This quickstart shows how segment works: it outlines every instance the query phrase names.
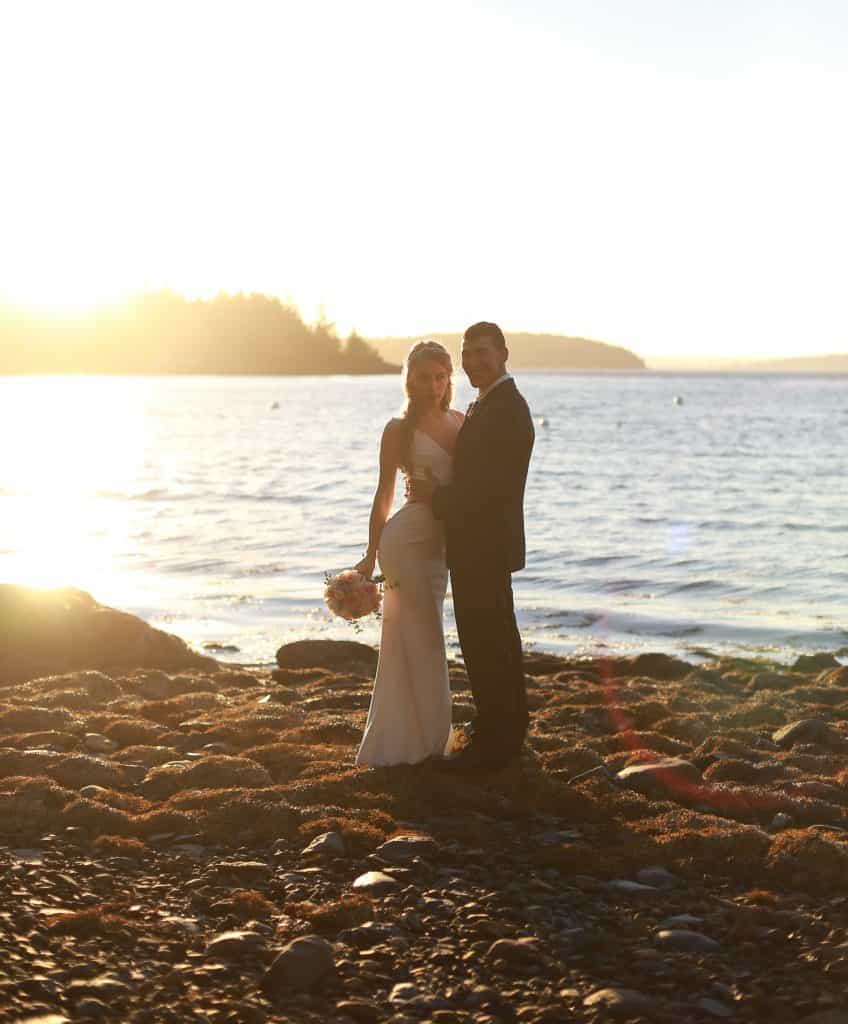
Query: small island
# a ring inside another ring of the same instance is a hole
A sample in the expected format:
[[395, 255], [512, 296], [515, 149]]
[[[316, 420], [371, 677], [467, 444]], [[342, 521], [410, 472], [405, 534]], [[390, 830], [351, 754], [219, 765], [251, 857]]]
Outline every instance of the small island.
[[[603, 342], [572, 336], [504, 330], [510, 353], [510, 367], [516, 369], [584, 371], [614, 371], [645, 370], [645, 362], [628, 349]], [[416, 342], [428, 339], [438, 340], [448, 348], [458, 366], [462, 335], [458, 333], [436, 333], [411, 338], [393, 337], [370, 339], [370, 344], [384, 358], [392, 362], [401, 362], [409, 348]]]

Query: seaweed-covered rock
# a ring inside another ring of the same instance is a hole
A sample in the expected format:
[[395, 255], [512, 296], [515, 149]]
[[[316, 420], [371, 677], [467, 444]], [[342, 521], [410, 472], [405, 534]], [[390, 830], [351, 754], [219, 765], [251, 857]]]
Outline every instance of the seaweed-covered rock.
[[199, 789], [216, 789], [232, 787], [257, 788], [272, 785], [272, 780], [266, 769], [257, 763], [246, 758], [221, 755], [211, 755], [195, 762], [171, 762], [152, 768], [147, 774], [139, 788], [144, 797], [152, 799], [164, 799], [182, 790]]
[[59, 762], [62, 755], [54, 750], [34, 749], [21, 750], [11, 747], [0, 747], [0, 779], [19, 776], [38, 776], [47, 774], [48, 770]]
[[781, 763], [763, 762], [756, 763], [740, 758], [727, 757], [718, 759], [705, 770], [703, 778], [712, 783], [731, 781], [754, 784], [760, 784], [784, 778], [786, 774], [786, 769]]
[[841, 891], [848, 873], [848, 838], [845, 833], [825, 833], [808, 829], [787, 829], [779, 834], [772, 843], [767, 865], [777, 882], [805, 891], [820, 892]]
[[824, 671], [817, 679], [818, 682], [831, 686], [848, 687], [848, 665], [842, 665], [829, 671]]
[[771, 671], [762, 671], [754, 674], [751, 678], [749, 688], [754, 691], [769, 690], [773, 690], [784, 691], [798, 685], [799, 679], [783, 672]]
[[116, 743], [119, 748], [140, 745], [157, 746], [159, 738], [166, 731], [164, 726], [142, 719], [119, 718], [110, 722], [102, 729], [103, 734]]
[[56, 764], [47, 769], [46, 774], [63, 786], [70, 789], [79, 789], [88, 785], [95, 785], [110, 788], [119, 788], [129, 782], [128, 778], [121, 766], [95, 756], [80, 753], [63, 755]]
[[609, 663], [614, 676], [642, 676], [661, 681], [674, 681], [684, 679], [693, 669], [693, 665], [663, 653], [644, 653], [631, 658], [616, 659]]
[[63, 708], [50, 708], [31, 706], [24, 706], [0, 711], [0, 734], [13, 733], [42, 730], [73, 731], [78, 724], [77, 720], [72, 713]]
[[755, 826], [721, 819], [712, 816], [671, 812], [645, 823], [644, 829], [655, 836], [658, 857], [674, 871], [701, 873], [707, 872], [714, 876], [727, 876], [743, 879], [761, 878], [772, 838], [762, 829]]

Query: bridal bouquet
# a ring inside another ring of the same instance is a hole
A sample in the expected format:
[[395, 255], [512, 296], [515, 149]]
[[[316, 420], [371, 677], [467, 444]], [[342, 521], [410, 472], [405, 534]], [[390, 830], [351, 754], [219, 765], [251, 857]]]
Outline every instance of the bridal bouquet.
[[325, 602], [332, 613], [350, 622], [379, 611], [381, 605], [382, 595], [378, 582], [367, 578], [355, 570], [349, 569], [335, 575], [327, 577], [324, 594]]

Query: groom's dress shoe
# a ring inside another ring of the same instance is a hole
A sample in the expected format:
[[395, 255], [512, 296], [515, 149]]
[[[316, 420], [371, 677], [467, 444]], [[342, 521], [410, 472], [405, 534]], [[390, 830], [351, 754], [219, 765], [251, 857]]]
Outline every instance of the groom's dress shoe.
[[450, 757], [434, 762], [434, 766], [438, 771], [458, 775], [480, 775], [500, 770], [509, 760], [491, 754], [472, 742], [471, 744]]
[[455, 724], [455, 728], [463, 732], [469, 739], [474, 736], [475, 728], [474, 720], [471, 720]]

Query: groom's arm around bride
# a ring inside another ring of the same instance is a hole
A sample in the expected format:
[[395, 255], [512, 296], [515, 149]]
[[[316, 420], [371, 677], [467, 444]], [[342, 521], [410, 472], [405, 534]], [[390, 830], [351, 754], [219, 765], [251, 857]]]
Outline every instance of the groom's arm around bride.
[[457, 630], [477, 712], [471, 746], [456, 764], [474, 771], [500, 767], [520, 751], [528, 723], [521, 643], [514, 615], [511, 573], [525, 567], [523, 498], [534, 433], [529, 407], [506, 370], [508, 352], [502, 331], [493, 323], [479, 323], [466, 330], [462, 348], [463, 367], [472, 385], [479, 389], [479, 398], [473, 405], [458, 436], [451, 483], [434, 488], [413, 482], [413, 498], [431, 501], [434, 516], [444, 522]]

